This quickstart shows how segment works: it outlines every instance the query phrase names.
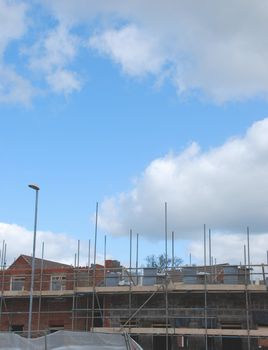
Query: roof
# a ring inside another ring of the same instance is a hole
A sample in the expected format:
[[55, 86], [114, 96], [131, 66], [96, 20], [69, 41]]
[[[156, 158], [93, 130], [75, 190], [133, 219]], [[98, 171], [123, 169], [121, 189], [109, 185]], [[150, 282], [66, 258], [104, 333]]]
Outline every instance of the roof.
[[[43, 267], [44, 269], [63, 268], [70, 268], [73, 266], [66, 264], [57, 262], [49, 260], [37, 258], [35, 256], [35, 268], [37, 269], [41, 269], [42, 263], [43, 260]], [[25, 255], [21, 255], [10, 265], [9, 269], [12, 268], [14, 268], [17, 264], [18, 260], [24, 259], [24, 260], [31, 268], [32, 264], [32, 256]]]

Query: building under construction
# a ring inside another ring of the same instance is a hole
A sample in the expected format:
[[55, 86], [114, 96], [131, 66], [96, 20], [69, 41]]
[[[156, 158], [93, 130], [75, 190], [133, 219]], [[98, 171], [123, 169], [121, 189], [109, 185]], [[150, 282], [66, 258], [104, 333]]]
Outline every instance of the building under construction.
[[233, 266], [226, 264], [220, 264], [197, 266], [190, 265], [164, 269], [152, 268], [124, 268], [118, 261], [106, 260], [104, 266], [96, 264], [89, 266], [72, 266], [42, 259], [35, 258], [34, 287], [32, 293], [30, 289], [32, 268], [32, 258], [22, 254], [8, 267], [2, 266], [0, 280], [1, 291], [0, 312], [0, 330], [16, 332], [27, 336], [28, 326], [30, 293], [33, 299], [31, 330], [31, 336], [35, 337], [60, 330], [85, 331], [110, 333], [127, 332], [145, 349], [163, 350], [188, 349], [194, 350], [205, 349], [230, 350], [268, 349], [268, 296], [266, 279], [267, 265], [250, 266], [245, 264]]

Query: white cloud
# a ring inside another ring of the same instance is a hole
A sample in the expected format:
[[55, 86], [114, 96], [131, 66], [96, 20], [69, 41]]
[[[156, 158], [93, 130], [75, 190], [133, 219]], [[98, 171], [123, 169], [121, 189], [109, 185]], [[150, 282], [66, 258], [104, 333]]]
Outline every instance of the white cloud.
[[26, 4], [4, 0], [0, 0], [0, 103], [19, 103], [29, 105], [35, 92], [30, 81], [19, 74], [14, 67], [5, 63], [5, 53], [9, 45], [16, 40], [20, 40], [27, 31], [27, 20], [26, 18], [27, 8]]
[[[232, 4], [207, 0], [201, 2], [177, 0], [150, 0], [146, 1], [140, 0], [94, 0], [90, 1], [82, 0], [45, 0], [41, 1], [51, 10], [51, 22], [44, 25], [46, 31], [44, 35], [40, 33], [40, 26], [26, 18], [31, 5], [24, 0], [18, 1], [0, 0], [0, 63], [5, 67], [5, 53], [11, 42], [21, 40], [31, 23], [32, 34], [41, 37], [30, 52], [29, 66], [40, 74], [54, 92], [67, 94], [81, 89], [82, 82], [74, 65], [86, 36], [90, 36], [89, 46], [101, 54], [105, 55], [121, 67], [123, 72], [129, 75], [141, 77], [147, 74], [153, 75], [157, 82], [169, 79], [179, 94], [197, 94], [220, 103], [231, 100], [238, 100], [259, 97], [268, 98], [268, 47], [266, 43], [268, 35], [268, 5], [265, 1], [235, 0]], [[21, 62], [18, 57], [17, 65], [20, 66]], [[18, 68], [14, 73], [19, 74]], [[54, 22], [59, 23], [54, 27]], [[59, 76], [60, 82], [56, 81]]]
[[0, 66], [0, 102], [5, 103], [20, 103], [26, 105], [30, 105], [32, 98], [36, 94], [35, 90], [29, 81], [24, 78], [16, 73], [15, 70], [7, 66]]
[[157, 50], [156, 42], [153, 38], [144, 36], [144, 33], [136, 27], [132, 25], [116, 30], [109, 30], [99, 35], [95, 35], [89, 40], [90, 47], [98, 50], [101, 54], [105, 54], [112, 57], [115, 62], [121, 65], [124, 72], [130, 75], [137, 76], [141, 76], [147, 73], [158, 74], [161, 70], [164, 60], [161, 53]]
[[254, 2], [247, 0], [236, 0], [230, 3], [207, 0], [201, 2], [177, 0], [169, 0], [164, 2], [160, 0], [148, 1], [139, 0], [117, 1], [108, 1], [94, 0], [89, 2], [84, 0], [70, 0], [65, 2], [54, 0], [47, 0], [43, 2], [52, 9], [54, 15], [64, 23], [86, 23], [98, 19], [100, 34], [93, 37], [93, 46], [116, 62], [121, 64], [125, 73], [141, 75], [147, 72], [166, 76], [166, 65], [168, 65], [168, 74], [179, 92], [198, 91], [218, 102], [262, 96], [267, 98], [268, 92], [268, 70], [267, 66], [268, 52], [267, 40], [268, 34], [267, 22], [268, 18], [268, 3], [260, 1]]
[[248, 224], [254, 232], [267, 232], [268, 202], [268, 118], [254, 123], [243, 137], [234, 137], [221, 146], [210, 150], [202, 152], [195, 143], [179, 154], [168, 154], [151, 162], [144, 171], [137, 179], [132, 190], [111, 198], [104, 199], [100, 207], [100, 227], [106, 231], [114, 234], [123, 235], [131, 228], [143, 235], [154, 238], [161, 238], [164, 234], [164, 202], [168, 202], [168, 225], [170, 230], [175, 230], [179, 238], [199, 237], [200, 232], [204, 223], [222, 232], [242, 232]]
[[[247, 258], [247, 247], [246, 226], [244, 229], [244, 234], [239, 234], [231, 233], [233, 234], [213, 233], [212, 231], [212, 253], [213, 261], [219, 263], [223, 263], [240, 264], [240, 263], [244, 264], [244, 245], [246, 248], [246, 260]], [[263, 264], [261, 263], [267, 264], [268, 237], [268, 233], [258, 234], [250, 231], [250, 261], [252, 265]], [[203, 264], [204, 254], [204, 250], [203, 241], [199, 240], [193, 240], [189, 245], [188, 249], [192, 256], [192, 260], [194, 263]], [[209, 261], [209, 257], [207, 253], [207, 264]], [[257, 268], [254, 270], [259, 271]], [[208, 248], [207, 251], [208, 254]]]
[[59, 93], [69, 94], [74, 91], [79, 91], [81, 88], [81, 84], [75, 73], [69, 71], [63, 70], [58, 70], [54, 72], [47, 76], [47, 80], [52, 89], [56, 92]]
[[6, 48], [10, 42], [14, 40], [19, 39], [23, 36], [26, 31], [27, 27], [26, 20], [26, 16], [27, 6], [22, 3], [17, 3], [5, 0], [0, 0], [0, 55], [2, 56]]
[[[36, 256], [41, 259], [42, 246], [42, 242], [44, 242], [44, 259], [52, 260], [69, 264], [74, 264], [74, 257], [77, 252], [77, 240], [68, 234], [60, 233], [56, 233], [49, 231], [37, 231], [36, 252]], [[7, 245], [7, 262], [9, 264], [21, 254], [32, 255], [33, 231], [30, 231], [25, 228], [15, 224], [11, 224], [0, 222], [0, 249], [2, 249], [2, 243], [4, 239]], [[88, 258], [88, 253], [87, 249], [88, 245], [86, 242], [81, 242], [80, 247], [80, 265], [82, 266], [87, 264]], [[97, 261], [103, 264], [103, 257], [97, 255]]]
[[[253, 2], [249, 0], [234, 0], [232, 4], [207, 0], [201, 2], [177, 0], [145, 0], [94, 0], [90, 1], [84, 0], [42, 0], [50, 11], [52, 21], [43, 23], [44, 34], [40, 33], [40, 25], [26, 18], [32, 5], [24, 0], [18, 1], [0, 0], [0, 62], [5, 68], [6, 51], [11, 42], [22, 40], [30, 24], [32, 29], [26, 45], [35, 37], [40, 39], [29, 52], [29, 66], [41, 74], [41, 80], [45, 79], [50, 88], [55, 92], [71, 93], [80, 89], [82, 84], [74, 65], [83, 41], [90, 36], [89, 46], [119, 65], [126, 74], [140, 77], [147, 74], [153, 75], [158, 82], [168, 78], [179, 94], [188, 93], [200, 94], [217, 102], [221, 102], [259, 97], [268, 98], [268, 47], [267, 43], [268, 31], [267, 23], [268, 17], [268, 3], [261, 1]], [[58, 73], [62, 72], [60, 82], [56, 85]], [[16, 63], [19, 67], [22, 62], [18, 56]], [[16, 75], [20, 74], [17, 68]]]
[[72, 61], [75, 57], [77, 53], [77, 47], [78, 41], [77, 37], [73, 36], [68, 32], [67, 28], [59, 25], [56, 29], [52, 29], [42, 38], [40, 40], [35, 46], [32, 51], [33, 56], [31, 60], [31, 68], [36, 69], [41, 69], [45, 71], [49, 71], [56, 67], [61, 67]]
[[35, 44], [33, 48], [24, 52], [30, 55], [30, 68], [35, 71], [38, 71], [45, 75], [46, 81], [54, 92], [68, 94], [74, 91], [80, 90], [81, 86], [81, 82], [76, 72], [66, 69], [66, 67], [73, 62], [77, 55], [77, 52], [79, 48], [79, 40], [77, 36], [70, 34], [67, 28], [61, 25], [56, 28], [51, 30]]

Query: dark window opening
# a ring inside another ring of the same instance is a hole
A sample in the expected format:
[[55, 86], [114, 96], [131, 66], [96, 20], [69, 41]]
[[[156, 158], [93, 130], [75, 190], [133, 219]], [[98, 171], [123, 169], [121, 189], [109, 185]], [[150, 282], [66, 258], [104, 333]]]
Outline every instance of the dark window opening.
[[64, 325], [54, 325], [50, 327], [49, 328], [49, 333], [54, 333], [61, 330], [64, 330]]
[[[162, 335], [164, 336], [154, 336], [153, 339], [153, 349], [156, 350], [161, 350], [166, 349], [166, 336]], [[171, 350], [171, 337], [168, 337], [168, 349], [166, 350]]]
[[225, 350], [242, 350], [242, 342], [241, 338], [237, 337], [224, 337], [222, 340], [222, 349]]
[[24, 325], [11, 325], [10, 327], [10, 331], [13, 332], [20, 334], [23, 332]]
[[103, 327], [103, 320], [101, 312], [97, 311], [95, 311], [94, 316], [94, 324], [93, 322], [94, 327]]

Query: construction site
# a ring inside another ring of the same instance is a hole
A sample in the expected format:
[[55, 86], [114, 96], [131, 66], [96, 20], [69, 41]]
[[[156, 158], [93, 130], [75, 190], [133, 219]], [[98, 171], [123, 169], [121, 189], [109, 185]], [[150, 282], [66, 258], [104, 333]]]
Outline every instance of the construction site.
[[[132, 266], [124, 267], [116, 260], [105, 260], [104, 264], [91, 264], [87, 266], [79, 266], [78, 258], [75, 265], [68, 265], [35, 257], [34, 282], [32, 291], [31, 284], [33, 257], [21, 254], [8, 268], [2, 253], [0, 282], [1, 290], [0, 315], [0, 331], [5, 332], [14, 332], [26, 337], [29, 336], [29, 317], [31, 330], [30, 337], [35, 338], [58, 331], [65, 331], [119, 334], [129, 334], [144, 350], [183, 349], [199, 350], [204, 349], [231, 350], [268, 349], [268, 305], [267, 278], [268, 268], [267, 264], [253, 265], [248, 264], [246, 254], [244, 263], [239, 265], [213, 264], [212, 259], [201, 266], [187, 265], [162, 269], [149, 267]], [[29, 315], [29, 304], [32, 296], [32, 309]]]

